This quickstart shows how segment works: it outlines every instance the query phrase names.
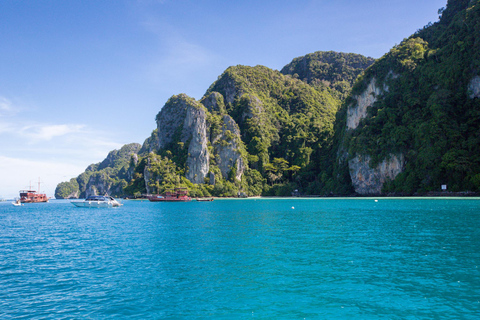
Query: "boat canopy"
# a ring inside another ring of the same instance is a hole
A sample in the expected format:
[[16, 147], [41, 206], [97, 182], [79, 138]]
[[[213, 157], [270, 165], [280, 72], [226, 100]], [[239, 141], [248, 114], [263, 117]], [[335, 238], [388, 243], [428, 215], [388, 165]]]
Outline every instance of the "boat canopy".
[[112, 200], [114, 199], [108, 196], [90, 196], [86, 198], [86, 201], [105, 201]]

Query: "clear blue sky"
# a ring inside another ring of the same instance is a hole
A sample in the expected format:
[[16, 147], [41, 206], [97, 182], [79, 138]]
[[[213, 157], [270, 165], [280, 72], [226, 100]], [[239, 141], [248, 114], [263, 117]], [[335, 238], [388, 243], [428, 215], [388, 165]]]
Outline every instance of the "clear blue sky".
[[438, 20], [437, 9], [446, 6], [446, 0], [394, 0], [278, 1], [124, 0], [1, 0], [0, 5], [0, 198], [18, 197], [18, 190], [42, 180], [42, 190], [52, 197], [57, 183], [76, 177], [90, 164], [102, 161], [110, 151], [130, 142], [143, 143], [155, 127], [155, 116], [171, 95], [183, 93], [198, 99], [227, 67], [233, 65], [262, 65], [279, 70], [294, 58], [317, 51], [336, 51], [357, 53], [378, 58], [424, 25]]

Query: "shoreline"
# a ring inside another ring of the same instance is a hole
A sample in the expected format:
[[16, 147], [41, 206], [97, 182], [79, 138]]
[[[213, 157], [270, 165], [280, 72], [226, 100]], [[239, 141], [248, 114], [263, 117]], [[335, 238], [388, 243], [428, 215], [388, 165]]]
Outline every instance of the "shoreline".
[[[196, 201], [196, 198], [203, 199], [208, 199], [212, 198], [215, 200], [237, 200], [260, 199], [280, 200], [283, 199], [480, 199], [480, 193], [470, 192], [430, 192], [425, 194], [403, 195], [357, 195], [322, 195], [286, 196], [266, 196], [236, 197], [217, 197], [213, 196], [207, 197], [192, 197], [192, 201]], [[148, 201], [148, 198], [140, 198], [134, 199], [115, 197], [123, 200], [136, 201]], [[76, 198], [69, 198], [67, 199], [50, 199], [53, 200], [79, 200]], [[3, 202], [12, 201], [13, 200], [7, 200]]]
[[363, 200], [393, 200], [397, 199], [414, 200], [432, 200], [436, 199], [443, 200], [480, 200], [480, 196], [475, 196], [335, 196], [337, 197], [315, 196], [300, 197], [296, 196], [292, 197], [268, 196], [260, 196], [244, 198], [226, 197], [212, 197], [216, 200], [282, 200]]

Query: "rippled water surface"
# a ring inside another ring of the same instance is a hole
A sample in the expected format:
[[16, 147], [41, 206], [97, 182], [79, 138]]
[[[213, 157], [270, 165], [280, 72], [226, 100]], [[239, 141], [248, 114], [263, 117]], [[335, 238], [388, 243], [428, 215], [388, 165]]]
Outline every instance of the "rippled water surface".
[[113, 209], [93, 209], [75, 208], [67, 200], [15, 207], [9, 203], [0, 203], [0, 319], [301, 319], [479, 319], [480, 312], [480, 200], [476, 199], [375, 199], [249, 199], [245, 200], [217, 200], [213, 202], [171, 203], [151, 203], [147, 201], [124, 201], [124, 207]]

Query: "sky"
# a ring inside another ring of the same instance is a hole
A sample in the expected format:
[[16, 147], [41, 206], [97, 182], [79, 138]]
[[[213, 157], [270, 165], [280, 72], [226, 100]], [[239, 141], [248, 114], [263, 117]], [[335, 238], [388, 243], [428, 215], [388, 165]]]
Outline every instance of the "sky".
[[36, 190], [41, 180], [41, 191], [52, 197], [57, 184], [78, 176], [89, 164], [101, 162], [110, 151], [132, 142], [143, 143], [156, 127], [155, 116], [171, 96], [182, 92], [199, 100], [209, 87], [230, 65], [262, 65], [279, 70], [293, 59], [317, 51], [349, 52], [379, 58], [404, 39], [430, 22], [438, 21], [438, 9], [446, 6], [446, 0], [362, 0], [299, 0], [246, 0], [242, 1], [194, 0], [1, 0], [0, 5], [0, 199], [18, 197], [18, 191], [32, 186]]

